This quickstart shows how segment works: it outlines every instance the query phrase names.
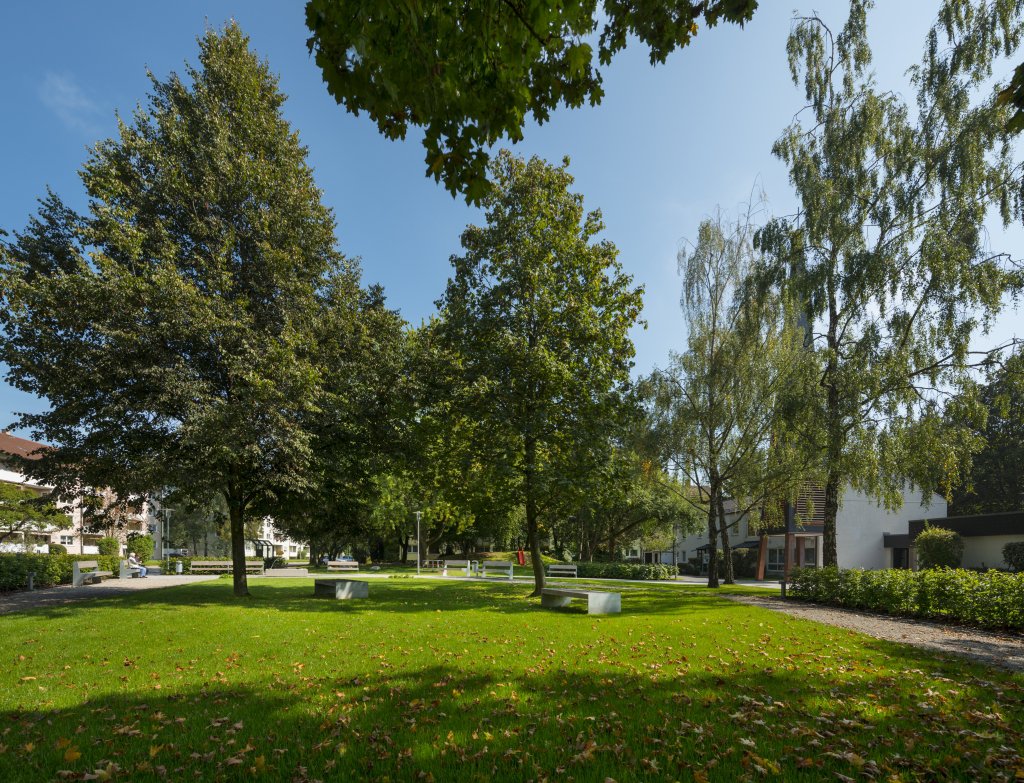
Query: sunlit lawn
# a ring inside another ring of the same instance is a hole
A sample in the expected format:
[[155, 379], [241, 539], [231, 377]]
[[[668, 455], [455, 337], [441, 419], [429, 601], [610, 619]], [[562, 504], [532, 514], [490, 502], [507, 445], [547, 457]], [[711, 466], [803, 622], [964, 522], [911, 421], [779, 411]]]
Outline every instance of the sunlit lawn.
[[228, 579], [214, 582], [83, 603], [56, 610], [0, 617], [0, 781], [38, 781], [94, 775], [120, 780], [501, 780], [844, 780], [1011, 780], [1024, 775], [1024, 678], [726, 601], [696, 587], [623, 590], [623, 614], [593, 619], [580, 610], [541, 610], [526, 586], [399, 579], [373, 579], [369, 601], [314, 600], [310, 580], [252, 580], [253, 598], [233, 599]]

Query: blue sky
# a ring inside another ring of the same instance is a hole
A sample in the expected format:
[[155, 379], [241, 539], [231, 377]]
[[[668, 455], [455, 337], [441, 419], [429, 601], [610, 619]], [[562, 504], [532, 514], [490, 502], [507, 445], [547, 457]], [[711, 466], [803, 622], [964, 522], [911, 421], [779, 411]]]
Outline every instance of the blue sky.
[[[73, 206], [84, 209], [85, 199], [77, 174], [90, 144], [115, 132], [115, 111], [127, 115], [148, 91], [147, 67], [160, 78], [196, 59], [196, 35], [233, 17], [251, 37], [253, 47], [269, 61], [289, 99], [283, 111], [308, 147], [318, 182], [337, 217], [339, 247], [347, 254], [361, 257], [366, 281], [383, 283], [392, 304], [413, 324], [429, 316], [444, 287], [462, 228], [481, 216], [424, 175], [423, 150], [416, 136], [397, 143], [382, 139], [366, 116], [353, 118], [331, 100], [307, 51], [302, 3], [245, 1], [149, 3], [127, 2], [55, 2], [7, 4], [0, 34], [0, 75], [6, 112], [0, 128], [0, 228], [20, 230], [48, 184]], [[836, 0], [766, 0], [745, 30], [730, 26], [701, 32], [694, 45], [673, 55], [665, 66], [651, 67], [642, 45], [626, 49], [604, 73], [606, 96], [601, 107], [558, 111], [547, 125], [530, 127], [515, 151], [559, 161], [566, 154], [588, 208], [600, 208], [625, 269], [644, 287], [646, 330], [636, 330], [637, 372], [648, 372], [685, 343], [675, 259], [680, 243], [717, 204], [732, 209], [761, 185], [775, 214], [789, 213], [795, 205], [785, 169], [770, 153], [771, 144], [801, 106], [801, 93], [790, 82], [784, 47], [794, 11], [816, 10], [837, 29], [845, 18], [846, 3]], [[870, 15], [870, 28], [879, 85], [908, 94], [904, 70], [917, 61], [939, 0], [887, 0]], [[15, 411], [41, 410], [46, 403], [0, 383], [0, 428], [11, 422]], [[979, 347], [1024, 332], [1020, 314], [1009, 309]], [[1020, 254], [1022, 231], [993, 229], [992, 244]]]

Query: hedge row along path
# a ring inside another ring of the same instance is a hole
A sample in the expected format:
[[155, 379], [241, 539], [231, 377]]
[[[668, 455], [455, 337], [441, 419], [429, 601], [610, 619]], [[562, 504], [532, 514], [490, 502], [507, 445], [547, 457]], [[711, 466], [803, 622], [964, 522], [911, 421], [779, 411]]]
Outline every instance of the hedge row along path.
[[780, 612], [800, 618], [851, 630], [883, 640], [916, 646], [938, 652], [961, 656], [983, 663], [1016, 671], [1024, 671], [1024, 635], [1011, 632], [1000, 633], [966, 626], [944, 625], [928, 621], [897, 617], [779, 598], [722, 593], [722, 597], [739, 602]]
[[61, 585], [37, 590], [0, 593], [0, 615], [32, 609], [59, 607], [70, 603], [97, 598], [105, 598], [122, 596], [131, 592], [169, 587], [219, 579], [219, 574], [207, 575], [156, 575], [143, 579], [108, 579], [99, 584], [76, 587], [69, 585]]

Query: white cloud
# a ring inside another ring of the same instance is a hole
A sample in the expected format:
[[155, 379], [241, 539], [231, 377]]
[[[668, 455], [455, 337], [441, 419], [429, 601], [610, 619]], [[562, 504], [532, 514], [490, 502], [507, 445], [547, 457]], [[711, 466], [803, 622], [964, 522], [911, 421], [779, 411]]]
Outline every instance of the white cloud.
[[72, 75], [64, 74], [48, 73], [39, 89], [39, 96], [44, 105], [56, 114], [65, 125], [72, 129], [92, 133], [97, 131], [97, 121], [100, 111], [99, 106], [86, 95]]

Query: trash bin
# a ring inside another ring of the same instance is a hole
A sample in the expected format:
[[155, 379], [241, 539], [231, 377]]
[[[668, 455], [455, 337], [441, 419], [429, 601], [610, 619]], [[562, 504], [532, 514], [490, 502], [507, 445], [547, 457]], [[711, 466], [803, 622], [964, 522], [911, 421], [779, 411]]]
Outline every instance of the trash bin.
[[175, 567], [175, 573], [179, 575], [183, 573], [183, 564], [180, 560], [176, 562]]

